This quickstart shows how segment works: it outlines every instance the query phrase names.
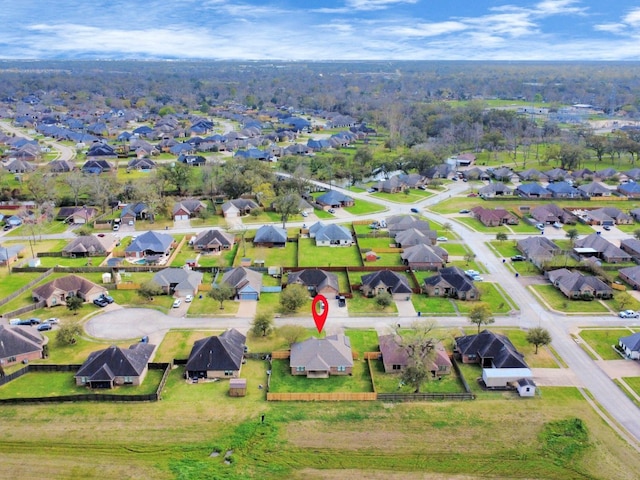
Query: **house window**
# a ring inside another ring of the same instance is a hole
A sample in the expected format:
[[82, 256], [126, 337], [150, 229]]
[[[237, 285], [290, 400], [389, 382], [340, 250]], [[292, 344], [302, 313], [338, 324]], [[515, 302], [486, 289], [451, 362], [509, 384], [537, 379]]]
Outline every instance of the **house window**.
[[132, 384], [133, 382], [133, 377], [129, 376], [124, 376], [124, 384]]
[[440, 291], [439, 287], [436, 287], [434, 290], [434, 295], [438, 296], [440, 295]]
[[402, 366], [398, 364], [394, 364], [393, 366], [392, 364], [392, 370], [397, 371], [401, 370], [402, 368]]
[[303, 372], [305, 371], [305, 367], [303, 366], [297, 366], [296, 369], [297, 372]]
[[8, 363], [16, 362], [17, 359], [16, 356], [12, 356], [8, 357], [7, 362], [8, 360]]
[[233, 371], [229, 370], [225, 370], [227, 371], [224, 371], [224, 375], [227, 376], [233, 376]]
[[470, 354], [467, 356], [469, 360], [475, 360], [477, 358], [476, 354]]
[[445, 365], [439, 365], [438, 367], [438, 371], [443, 372], [441, 371], [445, 371], [447, 370], [447, 366]]
[[338, 366], [337, 369], [338, 372], [346, 372], [346, 367], [344, 366]]
[[82, 384], [85, 385], [88, 381], [88, 377], [84, 376], [82, 378], [81, 376], [81, 380], [80, 378]]

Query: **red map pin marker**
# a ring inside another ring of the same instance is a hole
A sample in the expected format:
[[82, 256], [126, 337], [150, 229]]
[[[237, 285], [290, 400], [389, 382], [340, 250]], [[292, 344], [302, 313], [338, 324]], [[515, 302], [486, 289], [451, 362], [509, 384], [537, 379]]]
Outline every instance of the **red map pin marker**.
[[[312, 302], [312, 314], [317, 328], [319, 333], [321, 333], [325, 323], [328, 314], [329, 306], [327, 299], [321, 294], [315, 296]], [[319, 302], [323, 303], [323, 309], [319, 314], [316, 307]]]

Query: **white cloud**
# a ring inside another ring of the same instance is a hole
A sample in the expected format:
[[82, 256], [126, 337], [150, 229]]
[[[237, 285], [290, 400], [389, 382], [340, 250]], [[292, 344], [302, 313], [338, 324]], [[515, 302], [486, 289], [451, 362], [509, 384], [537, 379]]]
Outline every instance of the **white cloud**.
[[350, 9], [362, 11], [369, 11], [386, 9], [392, 6], [399, 4], [415, 4], [419, 0], [346, 0], [346, 6]]
[[426, 37], [431, 37], [445, 35], [460, 32], [465, 30], [469, 27], [462, 22], [452, 21], [447, 22], [431, 23], [419, 23], [412, 26], [408, 25], [400, 25], [384, 27], [379, 28], [376, 32], [387, 35], [395, 35], [404, 38], [413, 37], [417, 38]]
[[573, 6], [579, 1], [575, 0], [544, 0], [538, 3], [537, 3], [534, 10], [537, 14], [546, 16], [562, 14], [582, 14], [588, 10], [584, 7], [579, 7]]
[[632, 26], [640, 26], [640, 8], [636, 8], [636, 9], [631, 10], [628, 14], [623, 17], [623, 21], [628, 24]]

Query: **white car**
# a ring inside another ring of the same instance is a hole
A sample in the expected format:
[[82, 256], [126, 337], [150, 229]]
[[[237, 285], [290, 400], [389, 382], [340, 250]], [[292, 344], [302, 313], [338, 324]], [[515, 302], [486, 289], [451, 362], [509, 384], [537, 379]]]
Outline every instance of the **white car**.
[[475, 276], [471, 277], [473, 281], [482, 281], [484, 280], [482, 276], [478, 275], [473, 275]]
[[624, 318], [639, 318], [640, 314], [637, 312], [633, 310], [627, 309], [629, 310], [620, 311], [618, 315], [619, 317]]
[[56, 324], [60, 323], [59, 322], [59, 319], [56, 317], [52, 317], [52, 318], [45, 319], [43, 323]]
[[173, 303], [172, 308], [179, 308], [181, 306], [182, 300], [180, 299], [176, 299]]
[[448, 241], [448, 238], [443, 236], [439, 236], [441, 237], [437, 237], [437, 241], [444, 242]]
[[192, 302], [193, 298], [193, 295], [189, 294], [185, 296], [185, 302], [188, 303]]

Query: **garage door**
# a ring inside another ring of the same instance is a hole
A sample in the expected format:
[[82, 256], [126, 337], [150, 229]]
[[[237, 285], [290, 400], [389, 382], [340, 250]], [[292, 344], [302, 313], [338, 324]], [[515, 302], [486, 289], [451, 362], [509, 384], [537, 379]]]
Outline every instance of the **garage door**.
[[187, 220], [189, 220], [189, 216], [187, 215], [176, 215], [175, 218], [176, 221]]
[[254, 292], [247, 292], [239, 294], [239, 298], [241, 300], [258, 300], [258, 293]]

